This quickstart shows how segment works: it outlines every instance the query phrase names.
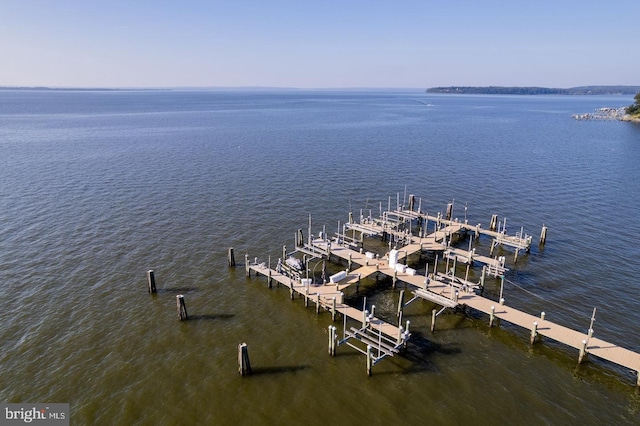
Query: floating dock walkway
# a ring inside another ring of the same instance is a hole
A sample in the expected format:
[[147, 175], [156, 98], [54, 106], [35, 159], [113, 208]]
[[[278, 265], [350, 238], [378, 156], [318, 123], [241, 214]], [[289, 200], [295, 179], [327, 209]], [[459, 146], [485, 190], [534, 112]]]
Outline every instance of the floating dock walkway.
[[[499, 244], [515, 249], [515, 262], [520, 250], [529, 251], [532, 238], [521, 231], [510, 236], [493, 215], [489, 231], [451, 218], [452, 205], [447, 206], [447, 215], [430, 216], [419, 211], [397, 209], [393, 211], [382, 212], [379, 218], [360, 216], [360, 223], [355, 223], [352, 218], [330, 239], [323, 230], [318, 239], [312, 236], [310, 218], [307, 242], [304, 243], [301, 229], [296, 235], [296, 252], [305, 253], [306, 263], [302, 268], [308, 278], [302, 278], [303, 273], [280, 265], [274, 270], [263, 263], [245, 261], [247, 276], [252, 271], [267, 277], [269, 284], [275, 281], [289, 288], [293, 299], [295, 292], [304, 297], [306, 307], [310, 299], [315, 304], [317, 313], [322, 308], [331, 311], [334, 319], [338, 313], [344, 317], [343, 339], [337, 344], [347, 344], [367, 355], [367, 372], [371, 374], [371, 366], [385, 357], [395, 355], [410, 339], [409, 320], [404, 328], [402, 324], [402, 308], [420, 297], [443, 307], [432, 311], [431, 330], [435, 329], [436, 317], [446, 309], [465, 306], [488, 315], [490, 328], [499, 319], [529, 330], [531, 344], [545, 337], [579, 350], [578, 363], [582, 362], [589, 354], [633, 371], [637, 374], [636, 383], [640, 387], [640, 354], [597, 338], [593, 337], [593, 321], [586, 334], [546, 320], [544, 312], [537, 316], [526, 313], [505, 304], [501, 288], [499, 300], [495, 301], [481, 296], [486, 275], [501, 277], [504, 284], [505, 258], [476, 254], [470, 243], [468, 251], [451, 246], [453, 234], [473, 232], [475, 238], [485, 235], [493, 239], [491, 251]], [[362, 310], [344, 304], [344, 289], [372, 274], [382, 274], [391, 277], [394, 290], [398, 281], [410, 285], [414, 297], [405, 303], [402, 289], [398, 309], [398, 326], [382, 321], [367, 310], [365, 305]], [[347, 269], [331, 277], [329, 281], [315, 286], [309, 275], [307, 254], [313, 259], [330, 260], [335, 257], [347, 263]], [[428, 263], [424, 269], [424, 275], [406, 265], [407, 258], [412, 254], [425, 251], [435, 252], [435, 261], [430, 272]], [[389, 251], [382, 256], [371, 252], [364, 252], [364, 236], [389, 239]], [[476, 263], [483, 266], [480, 282], [468, 282], [469, 269]], [[330, 327], [329, 352], [335, 355], [336, 331]], [[464, 278], [455, 275], [457, 263], [468, 265]], [[346, 318], [360, 322], [362, 327], [347, 329]], [[543, 226], [540, 241], [544, 245], [547, 228]], [[442, 269], [438, 263], [440, 254], [446, 266]], [[430, 221], [434, 224], [432, 234], [427, 231]], [[366, 350], [356, 345], [355, 340], [367, 346]], [[283, 259], [287, 253], [283, 247]]]

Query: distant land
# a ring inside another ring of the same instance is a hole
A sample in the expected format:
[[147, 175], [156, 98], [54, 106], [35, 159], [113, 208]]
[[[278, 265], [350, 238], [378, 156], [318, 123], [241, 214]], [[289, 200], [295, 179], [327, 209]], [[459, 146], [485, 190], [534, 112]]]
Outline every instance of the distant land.
[[569, 88], [524, 87], [514, 87], [492, 86], [483, 87], [467, 86], [451, 86], [449, 87], [433, 87], [426, 90], [427, 93], [457, 94], [487, 94], [510, 95], [634, 95], [640, 92], [640, 86], [584, 86]]

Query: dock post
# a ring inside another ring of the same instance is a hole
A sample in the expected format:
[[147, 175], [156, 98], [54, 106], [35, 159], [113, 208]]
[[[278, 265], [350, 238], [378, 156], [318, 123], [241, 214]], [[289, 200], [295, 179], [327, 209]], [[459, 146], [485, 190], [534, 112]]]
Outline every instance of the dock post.
[[267, 280], [268, 288], [272, 288], [272, 281], [271, 274], [271, 270], [269, 267], [268, 271]]
[[372, 364], [372, 352], [371, 345], [367, 345], [367, 353], [366, 355], [367, 359], [366, 363], [367, 373], [368, 376], [371, 376]]
[[500, 294], [499, 298], [501, 302], [502, 305], [503, 303], [503, 298], [504, 280], [504, 275], [502, 275], [501, 278]]
[[157, 293], [156, 286], [154, 275], [154, 271], [153, 270], [149, 270], [147, 271], [148, 285], [148, 292], [151, 293]]
[[397, 318], [401, 318], [403, 314], [404, 300], [405, 290], [400, 290], [397, 312]]
[[587, 355], [587, 350], [586, 352], [587, 346], [587, 341], [585, 340], [582, 341], [582, 346], [580, 349], [579, 357], [578, 361], [579, 365]]
[[328, 327], [329, 335], [329, 344], [328, 351], [330, 356], [335, 356], [336, 346], [336, 327], [334, 326], [329, 325]]
[[505, 300], [504, 298], [500, 298], [499, 303], [501, 304], [499, 305], [504, 305]]
[[305, 299], [305, 308], [309, 307], [308, 306], [308, 299], [309, 289], [307, 288], [306, 287], [304, 295]]
[[640, 386], [640, 369], [637, 373], [637, 383], [636, 383], [639, 388]]
[[468, 283], [468, 279], [470, 267], [471, 266], [469, 262], [466, 267], [465, 280], [465, 286], [467, 281]]
[[482, 273], [481, 277], [480, 282], [481, 287], [484, 289], [485, 280], [486, 274], [486, 265], [483, 265]]
[[497, 223], [497, 214], [493, 214], [491, 219], [490, 226], [489, 230], [490, 229], [492, 231], [496, 231]]
[[489, 323], [489, 327], [492, 329], [495, 318], [495, 306], [491, 306], [490, 318]]
[[426, 289], [428, 288], [429, 280], [429, 275], [428, 270], [429, 270], [428, 266], [428, 262], [427, 261], [425, 268], [425, 273], [424, 288]]
[[519, 250], [517, 247], [515, 250], [514, 261], [514, 263], [517, 263], [518, 258]]
[[316, 293], [316, 314], [319, 314], [320, 310], [320, 292]]
[[446, 220], [451, 220], [452, 217], [453, 203], [449, 203], [447, 204], [446, 213]]
[[538, 323], [534, 321], [530, 336], [530, 345], [532, 345], [534, 344], [538, 333], [537, 334], [537, 329]]
[[543, 224], [540, 236], [540, 240], [539, 244], [543, 246], [546, 242], [547, 227]]
[[435, 280], [437, 277], [438, 260], [438, 256], [436, 253], [434, 264], [434, 267], [433, 276]]
[[546, 313], [545, 312], [541, 312], [541, 320], [544, 321], [546, 316]]
[[397, 344], [398, 344], [402, 343], [404, 335], [404, 328], [401, 326], [403, 325], [399, 325], [398, 331]]
[[352, 255], [353, 254], [349, 253], [348, 264], [348, 271], [347, 271], [348, 273], [351, 269], [352, 265]]
[[290, 294], [291, 300], [294, 300], [294, 282], [290, 277], [289, 284], [290, 290]]
[[456, 290], [454, 294], [454, 301], [457, 305], [458, 302], [459, 292]]
[[394, 289], [395, 291], [397, 279], [397, 270], [394, 270], [394, 272], [392, 282], [392, 289]]
[[234, 250], [232, 247], [228, 249], [228, 266], [231, 267], [235, 267], [235, 259], [234, 254]]
[[335, 321], [336, 315], [336, 299], [335, 295], [332, 299], [332, 321]]
[[436, 319], [437, 314], [437, 310], [435, 308], [432, 310], [431, 327], [431, 332], [433, 333], [435, 329]]
[[250, 277], [250, 270], [249, 259], [248, 254], [245, 254], [245, 267], [246, 277]]
[[239, 372], [242, 377], [246, 375], [251, 374], [251, 368], [248, 353], [247, 343], [242, 343], [238, 345], [238, 356]]
[[184, 300], [184, 296], [182, 295], [176, 295], [176, 299], [178, 316], [181, 321], [189, 319], [188, 318], [188, 316], [185, 303]]

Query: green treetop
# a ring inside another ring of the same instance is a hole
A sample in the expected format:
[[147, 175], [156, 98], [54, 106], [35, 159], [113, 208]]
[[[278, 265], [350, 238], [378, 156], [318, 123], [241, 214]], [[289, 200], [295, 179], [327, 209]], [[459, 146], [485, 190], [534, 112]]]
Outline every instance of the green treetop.
[[634, 100], [635, 98], [635, 104], [631, 105], [630, 106], [626, 108], [626, 113], [632, 115], [636, 114], [640, 114], [640, 92], [635, 95]]

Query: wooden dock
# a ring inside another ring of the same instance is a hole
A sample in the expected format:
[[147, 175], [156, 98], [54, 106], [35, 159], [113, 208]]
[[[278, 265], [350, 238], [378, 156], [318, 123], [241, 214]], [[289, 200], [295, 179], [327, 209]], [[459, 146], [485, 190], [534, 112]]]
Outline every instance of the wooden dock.
[[[381, 213], [380, 219], [360, 216], [360, 223], [353, 222], [352, 217], [330, 240], [324, 231], [315, 239], [311, 233], [311, 219], [306, 243], [302, 242], [302, 230], [296, 240], [296, 250], [317, 259], [339, 258], [347, 264], [347, 269], [337, 282], [312, 285], [310, 280], [301, 279], [301, 274], [294, 277], [272, 269], [263, 263], [249, 263], [246, 257], [247, 275], [252, 270], [289, 288], [293, 299], [295, 293], [305, 298], [305, 307], [311, 299], [318, 313], [321, 308], [331, 311], [334, 319], [338, 313], [345, 317], [344, 338], [338, 344], [346, 343], [367, 355], [367, 370], [370, 374], [370, 366], [386, 356], [391, 356], [407, 343], [410, 336], [408, 321], [405, 328], [382, 321], [367, 310], [366, 303], [362, 310], [345, 304], [343, 290], [370, 275], [379, 273], [393, 278], [393, 289], [399, 281], [411, 286], [414, 297], [404, 304], [402, 292], [398, 313], [401, 322], [403, 307], [420, 297], [443, 307], [432, 312], [432, 331], [435, 327], [436, 317], [447, 308], [465, 306], [488, 315], [490, 327], [499, 319], [529, 330], [531, 345], [544, 337], [579, 350], [578, 362], [582, 362], [588, 355], [600, 358], [633, 371], [637, 374], [636, 384], [640, 387], [640, 354], [593, 336], [593, 330], [580, 332], [547, 320], [544, 313], [535, 316], [506, 305], [501, 293], [498, 301], [482, 297], [481, 291], [486, 273], [503, 278], [506, 272], [505, 259], [475, 253], [470, 244], [468, 251], [452, 245], [452, 235], [463, 232], [473, 232], [476, 239], [483, 235], [492, 238], [491, 252], [496, 245], [505, 245], [515, 249], [515, 261], [520, 250], [529, 251], [532, 238], [521, 231], [513, 235], [507, 235], [497, 222], [497, 215], [492, 216], [491, 230], [483, 229], [480, 224], [473, 225], [448, 217], [432, 216], [417, 211], [398, 209]], [[411, 254], [424, 251], [436, 252], [435, 265], [427, 265], [419, 271], [407, 267], [406, 260]], [[363, 250], [365, 236], [388, 238], [390, 251], [382, 255]], [[475, 264], [483, 264], [482, 279], [478, 283], [467, 281], [469, 270]], [[456, 263], [467, 264], [467, 272], [464, 278], [455, 276]], [[347, 330], [346, 318], [359, 322], [363, 326]], [[445, 268], [438, 267], [438, 256], [447, 263]], [[366, 344], [367, 350], [354, 345], [354, 340]], [[546, 227], [542, 226], [541, 243], [546, 239]], [[433, 223], [433, 232], [428, 233], [429, 223]], [[449, 204], [447, 211], [449, 217], [452, 208]], [[414, 227], [410, 224], [414, 221], [418, 224]]]
[[[371, 374], [371, 367], [388, 356], [392, 356], [398, 353], [400, 348], [404, 346], [410, 337], [409, 327], [410, 321], [406, 322], [406, 328], [388, 323], [374, 316], [374, 305], [371, 314], [366, 308], [366, 298], [362, 311], [356, 308], [344, 303], [344, 294], [342, 290], [359, 281], [362, 274], [369, 274], [376, 271], [371, 267], [363, 267], [350, 273], [339, 283], [312, 284], [309, 280], [296, 280], [285, 274], [272, 269], [263, 263], [256, 263], [250, 264], [247, 256], [246, 261], [247, 276], [251, 276], [249, 271], [266, 276], [270, 287], [272, 280], [290, 289], [292, 301], [295, 295], [304, 297], [306, 307], [311, 302], [316, 304], [316, 312], [319, 313], [321, 308], [331, 312], [334, 322], [338, 314], [342, 316], [344, 321], [343, 332], [343, 339], [337, 342], [337, 336], [334, 329], [330, 333], [329, 350], [331, 354], [335, 356], [335, 344], [346, 344], [367, 355], [367, 373]], [[347, 318], [357, 321], [362, 326], [347, 328]], [[355, 340], [362, 343], [364, 347], [355, 344]]]

